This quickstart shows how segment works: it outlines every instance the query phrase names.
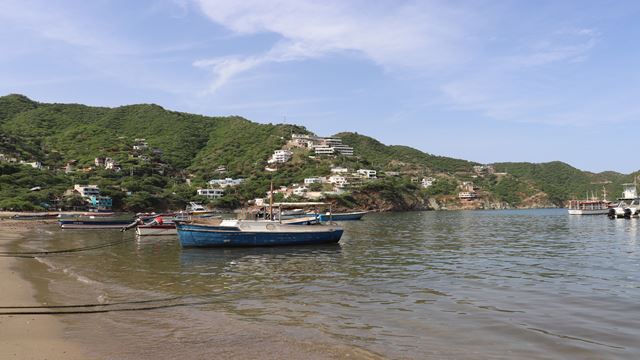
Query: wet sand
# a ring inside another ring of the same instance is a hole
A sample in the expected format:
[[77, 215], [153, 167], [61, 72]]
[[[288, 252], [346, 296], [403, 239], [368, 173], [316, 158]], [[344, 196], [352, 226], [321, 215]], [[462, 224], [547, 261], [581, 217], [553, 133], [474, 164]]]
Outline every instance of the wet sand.
[[[64, 325], [52, 315], [0, 315], [0, 359], [71, 359], [89, 359], [78, 345], [64, 337]], [[35, 290], [31, 284], [20, 275], [16, 268], [19, 261], [34, 261], [30, 259], [21, 259], [5, 257], [0, 257], [0, 282], [2, 286], [0, 294], [0, 306], [33, 305], [39, 305], [35, 299]], [[12, 242], [18, 240], [33, 227], [41, 224], [2, 220], [0, 224], [0, 251], [8, 251]]]
[[[123, 351], [121, 342], [117, 340], [118, 336], [132, 337], [137, 335], [124, 328], [115, 328], [112, 322], [106, 323], [102, 315], [92, 315], [90, 320], [72, 315], [64, 318], [48, 315], [0, 315], [0, 359], [101, 359], [105, 358], [138, 359], [150, 359], [163, 358], [162, 352], [172, 358], [176, 351], [174, 347], [180, 345], [181, 341], [164, 345], [160, 342], [152, 347], [133, 344]], [[379, 355], [361, 348], [335, 342], [326, 337], [304, 336], [294, 330], [241, 321], [229, 317], [221, 312], [211, 314], [215, 329], [202, 329], [209, 340], [203, 341], [199, 351], [191, 349], [187, 356], [198, 358], [274, 359], [293, 358], [318, 359], [382, 359]], [[35, 299], [46, 302], [49, 284], [38, 282], [37, 277], [22, 272], [34, 267], [21, 262], [36, 260], [27, 258], [0, 257], [0, 282], [3, 286], [0, 295], [0, 306], [43, 305]], [[0, 218], [0, 251], [16, 251], [14, 244], [30, 232], [53, 224], [57, 220], [14, 220]], [[216, 342], [215, 351], [210, 344], [212, 340]], [[190, 343], [190, 348], [199, 346]], [[68, 289], [75, 292], [79, 289]]]

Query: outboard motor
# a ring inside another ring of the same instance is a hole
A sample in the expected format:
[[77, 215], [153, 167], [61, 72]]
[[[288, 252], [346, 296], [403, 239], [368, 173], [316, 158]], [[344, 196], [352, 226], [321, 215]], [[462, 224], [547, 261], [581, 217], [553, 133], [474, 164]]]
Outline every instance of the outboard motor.
[[607, 216], [611, 219], [616, 219], [616, 213], [615, 209], [609, 209]]
[[632, 210], [628, 208], [624, 210], [624, 218], [629, 219], [630, 219], [632, 215]]

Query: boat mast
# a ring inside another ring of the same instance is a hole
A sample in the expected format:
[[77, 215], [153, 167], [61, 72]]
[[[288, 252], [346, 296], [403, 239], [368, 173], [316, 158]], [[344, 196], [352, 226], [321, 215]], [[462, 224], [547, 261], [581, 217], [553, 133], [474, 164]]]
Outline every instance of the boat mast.
[[273, 181], [271, 181], [270, 186], [269, 205], [270, 212], [270, 216], [269, 220], [273, 221]]

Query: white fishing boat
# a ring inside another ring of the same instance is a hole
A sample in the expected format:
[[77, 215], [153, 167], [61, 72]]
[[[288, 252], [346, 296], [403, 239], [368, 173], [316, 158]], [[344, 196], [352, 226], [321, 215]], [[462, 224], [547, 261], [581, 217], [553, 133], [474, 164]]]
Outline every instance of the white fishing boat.
[[172, 222], [170, 223], [156, 224], [152, 224], [138, 225], [136, 228], [136, 234], [139, 236], [150, 236], [173, 235], [177, 235], [176, 224]]
[[618, 204], [608, 210], [608, 217], [612, 219], [619, 218], [625, 218], [638, 217], [640, 214], [640, 198], [638, 197], [636, 185], [635, 183], [628, 183], [623, 185], [623, 196], [618, 199]]

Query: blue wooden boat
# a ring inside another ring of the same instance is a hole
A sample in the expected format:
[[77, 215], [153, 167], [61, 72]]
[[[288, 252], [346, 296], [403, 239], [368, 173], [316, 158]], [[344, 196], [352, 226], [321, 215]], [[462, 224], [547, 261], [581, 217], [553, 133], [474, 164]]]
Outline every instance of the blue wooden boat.
[[320, 222], [335, 221], [343, 221], [360, 220], [368, 212], [363, 211], [361, 212], [338, 213], [332, 213], [318, 214], [318, 218]]
[[337, 243], [341, 238], [343, 231], [341, 227], [320, 225], [314, 226], [308, 226], [284, 224], [274, 221], [203, 219], [198, 219], [187, 222], [177, 221], [176, 226], [180, 242], [183, 247], [227, 247], [260, 246], [303, 245]]

